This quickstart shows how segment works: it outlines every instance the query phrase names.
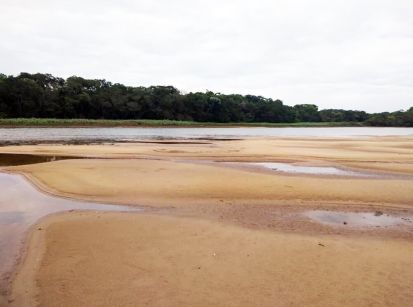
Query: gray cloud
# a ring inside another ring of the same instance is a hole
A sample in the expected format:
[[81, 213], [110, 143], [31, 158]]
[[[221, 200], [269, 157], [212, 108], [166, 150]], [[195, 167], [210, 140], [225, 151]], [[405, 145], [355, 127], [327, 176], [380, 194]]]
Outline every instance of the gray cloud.
[[256, 94], [281, 99], [287, 104], [314, 103], [323, 108], [363, 109], [370, 111], [390, 111], [409, 108], [413, 103], [413, 2], [409, 0], [289, 0], [223, 1], [213, 0], [139, 1], [79, 0], [64, 1], [38, 0], [1, 0], [0, 5], [0, 71], [7, 74], [17, 74], [22, 71], [35, 72], [47, 72], [64, 77], [76, 74], [84, 77], [101, 78], [130, 85], [148, 85], [171, 84], [186, 92], [207, 89], [228, 93]]

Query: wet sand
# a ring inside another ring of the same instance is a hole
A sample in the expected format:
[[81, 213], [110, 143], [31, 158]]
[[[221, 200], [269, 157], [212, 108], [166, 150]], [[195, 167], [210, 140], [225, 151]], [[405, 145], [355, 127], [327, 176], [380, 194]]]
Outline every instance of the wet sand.
[[48, 192], [65, 196], [105, 202], [117, 202], [130, 205], [146, 205], [166, 207], [171, 206], [180, 207], [195, 203], [218, 203], [224, 201], [235, 203], [253, 202], [271, 204], [279, 200], [330, 201], [377, 203], [389, 206], [413, 208], [413, 180], [403, 179], [349, 178], [345, 177], [325, 178], [309, 176], [293, 176], [228, 167], [224, 164], [204, 164], [189, 162], [176, 162], [163, 160], [115, 159], [106, 160], [94, 159], [85, 160], [67, 160], [50, 163], [29, 165], [10, 168], [10, 170], [22, 172]]
[[[37, 301], [43, 306], [78, 305], [83, 301], [89, 306], [115, 305], [196, 306], [261, 306], [310, 305], [321, 306], [344, 305], [408, 305], [413, 299], [413, 227], [395, 225], [367, 228], [327, 225], [310, 219], [303, 214], [309, 210], [336, 210], [342, 212], [382, 212], [400, 217], [413, 215], [413, 137], [374, 137], [362, 139], [276, 138], [213, 142], [202, 144], [157, 142], [132, 144], [7, 146], [0, 148], [0, 152], [57, 155], [80, 155], [94, 158], [83, 160], [66, 160], [37, 164], [9, 167], [8, 171], [22, 173], [45, 192], [72, 198], [158, 208], [157, 213], [133, 215], [114, 213], [70, 213], [48, 218], [40, 223], [42, 230], [32, 234], [26, 258], [13, 285], [12, 304], [19, 306], [25, 302], [31, 305]], [[299, 165], [333, 167], [377, 174], [378, 177], [315, 176], [306, 174], [285, 174], [263, 170], [232, 167], [216, 162], [272, 162], [295, 163]]]
[[28, 230], [37, 222], [42, 218], [48, 215], [60, 212], [75, 210], [132, 211], [136, 212], [142, 210], [141, 208], [104, 204], [72, 200], [54, 197], [40, 192], [31, 184], [21, 176], [13, 174], [0, 173], [0, 185], [2, 189], [0, 197], [0, 295], [4, 295], [7, 290], [7, 286], [12, 276], [16, 263], [19, 258]]
[[[39, 224], [45, 231], [36, 232], [31, 241], [31, 252], [16, 282], [17, 290], [26, 291], [37, 298], [41, 306], [144, 306], [323, 306], [407, 306], [413, 301], [413, 245], [411, 241], [314, 235], [310, 236], [253, 230], [224, 224], [193, 219], [164, 216], [116, 214], [87, 214], [72, 213], [55, 217]], [[26, 297], [15, 295], [15, 306], [22, 306]], [[37, 281], [34, 285], [29, 277], [34, 274]]]

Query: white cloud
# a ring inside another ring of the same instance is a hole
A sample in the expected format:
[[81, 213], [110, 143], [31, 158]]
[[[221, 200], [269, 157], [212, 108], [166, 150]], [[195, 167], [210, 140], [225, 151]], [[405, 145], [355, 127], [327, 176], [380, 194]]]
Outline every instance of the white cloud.
[[282, 99], [286, 104], [314, 103], [323, 108], [342, 108], [378, 111], [405, 109], [413, 106], [413, 2], [409, 0], [311, 0], [264, 0], [248, 1], [214, 0], [138, 1], [81, 0], [61, 1], [41, 0], [1, 0], [0, 5], [0, 71], [7, 74], [17, 74], [22, 71], [35, 72], [46, 72], [65, 77], [76, 74], [85, 77], [106, 79], [131, 85], [171, 84], [185, 91], [208, 89], [225, 93], [248, 93]]

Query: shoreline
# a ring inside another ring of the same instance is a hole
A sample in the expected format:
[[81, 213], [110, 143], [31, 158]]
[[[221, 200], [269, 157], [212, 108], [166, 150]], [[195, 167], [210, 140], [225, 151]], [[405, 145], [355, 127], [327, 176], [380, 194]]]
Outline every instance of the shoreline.
[[[35, 178], [66, 194], [76, 194], [75, 187], [67, 189], [53, 183], [55, 173], [75, 178], [82, 172], [84, 179], [94, 175], [92, 169], [104, 173], [108, 171], [113, 176], [130, 176], [136, 180], [143, 180], [139, 174], [143, 169], [150, 174], [152, 185], [148, 186], [155, 194], [157, 175], [157, 167], [165, 170], [159, 174], [171, 179], [176, 177], [183, 185], [192, 185], [183, 174], [190, 176], [196, 173], [201, 189], [208, 188], [212, 183], [211, 190], [201, 193], [182, 193], [178, 185], [176, 191], [169, 187], [171, 200], [194, 200], [191, 195], [196, 198], [200, 196], [209, 198], [213, 197], [218, 198], [230, 192], [229, 186], [224, 192], [225, 181], [221, 187], [213, 182], [222, 181], [219, 177], [210, 181], [205, 178], [214, 178], [217, 171], [231, 178], [240, 178], [239, 184], [247, 189], [246, 181], [250, 178], [254, 178], [263, 185], [256, 184], [255, 188], [260, 190], [271, 182], [280, 192], [268, 190], [260, 198], [258, 194], [246, 198], [258, 200], [266, 195], [272, 200], [278, 200], [300, 198], [307, 200], [314, 200], [313, 195], [318, 197], [324, 195], [323, 200], [366, 200], [365, 193], [357, 192], [360, 187], [356, 186], [350, 188], [352, 181], [377, 187], [379, 194], [383, 193], [383, 186], [389, 184], [395, 188], [394, 184], [398, 182], [407, 184], [413, 171], [409, 151], [410, 137], [389, 138], [349, 139], [344, 140], [308, 138], [292, 139], [269, 138], [228, 141], [213, 141], [203, 144], [157, 142], [153, 143], [116, 143], [112, 145], [50, 145], [3, 147], [0, 152], [9, 153], [43, 154], [61, 156], [85, 156], [89, 159], [69, 160], [62, 160], [40, 166], [30, 165], [9, 168], [13, 170], [22, 170], [35, 175], [38, 171], [45, 174]], [[284, 174], [267, 170], [243, 169], [216, 163], [202, 163], [202, 161], [236, 161], [253, 162], [288, 161], [285, 159], [310, 165], [333, 165], [337, 167], [344, 166], [350, 169], [367, 170], [381, 173], [386, 178], [348, 178], [320, 176], [306, 176], [300, 175], [298, 180], [294, 174]], [[335, 198], [321, 191], [318, 186], [322, 182], [331, 188], [331, 194], [335, 191], [342, 196]], [[406, 193], [400, 191], [392, 195], [400, 202], [405, 204], [409, 202], [407, 198], [402, 201], [401, 196]], [[386, 202], [393, 202], [386, 196], [374, 199]], [[139, 197], [146, 195], [153, 199], [154, 194], [149, 194], [143, 189]], [[234, 194], [234, 200], [249, 196], [242, 192], [239, 197]], [[305, 156], [296, 148], [307, 148]], [[304, 185], [310, 185], [320, 193], [316, 193]], [[89, 198], [92, 194], [85, 190], [82, 194]], [[343, 194], [343, 190], [347, 185], [350, 190]], [[293, 185], [294, 189], [290, 190], [286, 185]], [[97, 182], [105, 177], [92, 179]], [[106, 180], [105, 184], [109, 187], [111, 183]], [[107, 198], [103, 201], [113, 202]], [[195, 164], [187, 163], [196, 160]], [[91, 170], [84, 169], [88, 165]], [[129, 201], [125, 198], [122, 203]], [[392, 174], [399, 174], [393, 178]], [[337, 185], [330, 185], [337, 181]], [[134, 171], [128, 167], [133, 166]], [[129, 181], [124, 184], [130, 185]], [[131, 193], [130, 198], [134, 198]]]
[[[366, 238], [373, 237], [377, 237], [402, 238], [397, 228], [379, 231], [375, 230], [364, 230], [355, 228], [339, 229], [331, 229], [318, 225], [309, 225], [303, 224], [298, 220], [294, 222], [297, 218], [290, 220], [288, 226], [278, 222], [273, 226], [269, 227], [257, 226], [257, 223], [264, 225], [271, 221], [260, 218], [259, 215], [266, 214], [273, 215], [275, 211], [282, 215], [276, 219], [283, 219], [283, 216], [287, 216], [293, 212], [301, 212], [304, 210], [326, 209], [326, 210], [350, 212], [372, 212], [375, 210], [383, 210], [387, 213], [406, 214], [413, 211], [410, 205], [361, 202], [332, 200], [328, 201], [303, 200], [298, 202], [296, 199], [281, 199], [263, 202], [256, 200], [246, 208], [241, 204], [244, 202], [251, 203], [251, 200], [231, 201], [230, 206], [240, 214], [234, 223], [235, 212], [230, 213], [229, 217], [222, 218], [222, 214], [227, 215], [222, 209], [223, 204], [217, 206], [211, 204], [216, 201], [203, 199], [194, 206], [189, 204], [194, 202], [190, 200], [183, 201], [184, 207], [176, 208], [168, 208], [163, 201], [156, 205], [139, 202], [139, 207], [145, 207], [150, 211], [145, 214], [156, 214], [160, 209], [161, 215], [180, 217], [187, 217], [200, 220], [205, 220], [258, 230], [265, 230], [281, 234], [312, 235], [341, 235], [347, 237], [356, 237], [361, 235]], [[60, 191], [52, 189], [46, 184], [31, 174], [23, 171], [3, 169], [6, 173], [17, 174], [21, 176], [40, 193], [42, 193], [56, 197], [72, 200], [131, 206], [137, 206], [128, 202], [110, 201], [97, 197], [85, 197], [80, 194], [65, 194]], [[48, 215], [37, 221], [34, 225], [38, 224], [45, 218], [66, 213], [65, 212]], [[243, 217], [244, 214], [249, 215], [255, 211], [259, 216]], [[221, 212], [221, 217], [218, 219], [214, 211]], [[307, 175], [303, 177], [317, 178], [317, 176], [309, 176]], [[24, 261], [24, 250], [20, 261]], [[31, 240], [28, 234], [25, 241]], [[178, 163], [188, 164], [188, 161]], [[31, 226], [32, 231], [36, 229]], [[272, 220], [272, 223], [277, 220]]]
[[[24, 170], [0, 168], [0, 172], [20, 175], [32, 186], [40, 193], [68, 200], [89, 202], [99, 204], [106, 204], [132, 207], [141, 207], [149, 210], [153, 209], [168, 208], [165, 201], [161, 199], [155, 200], [155, 202], [147, 204], [143, 203], [132, 203], [128, 201], [114, 201], [108, 200], [96, 195], [93, 196], [61, 191], [50, 186], [34, 175]], [[338, 208], [342, 208], [347, 205], [354, 204], [363, 208], [368, 208], [375, 204], [379, 208], [384, 208], [392, 210], [413, 210], [413, 207], [408, 202], [404, 203], [381, 202], [379, 205], [373, 201], [330, 199], [321, 199], [317, 200], [311, 199], [302, 199], [299, 201], [308, 204], [310, 208], [316, 203], [321, 207], [329, 207], [332, 203], [336, 203]], [[277, 173], [269, 170], [254, 168], [231, 166], [225, 166], [215, 165], [213, 162], [209, 161], [205, 164], [217, 168], [226, 168], [249, 172], [253, 174], [264, 174], [274, 176], [283, 176], [287, 178], [294, 178], [298, 177], [302, 178], [319, 179], [336, 179], [347, 180], [362, 179], [358, 177], [322, 176], [322, 175]], [[258, 204], [269, 205], [274, 202], [287, 203], [292, 203], [297, 202], [297, 198], [273, 198], [275, 199], [260, 201], [254, 199], [254, 203]], [[180, 202], [186, 205], [190, 203], [206, 204], [217, 201], [217, 199], [205, 199], [196, 200], [190, 199], [181, 199]], [[88, 158], [88, 160], [119, 161], [132, 161], [136, 159], [108, 158]], [[190, 161], [184, 160], [182, 161], [171, 161], [174, 163], [178, 163], [198, 165], [198, 161]], [[143, 160], [147, 162], [161, 161], [172, 162], [167, 160], [155, 160], [147, 158], [140, 158], [139, 161]], [[245, 199], [236, 200], [231, 201], [233, 205], [247, 201], [252, 201]], [[384, 178], [361, 178], [365, 180], [380, 180]], [[411, 180], [413, 177], [403, 177], [400, 173], [401, 179]], [[206, 165], [201, 162], [200, 165]], [[362, 167], [357, 170], [363, 170]], [[176, 204], [176, 201], [171, 202]], [[393, 179], [392, 177], [387, 179]], [[400, 179], [398, 177], [393, 178]]]
[[129, 120], [110, 120], [104, 119], [100, 120], [88, 119], [68, 119], [36, 118], [15, 118], [11, 119], [0, 119], [0, 128], [111, 128], [133, 128], [131, 127], [140, 128], [212, 128], [265, 127], [283, 128], [284, 127], [312, 127], [373, 127], [359, 122], [309, 122], [287, 123], [246, 122], [238, 123], [193, 122], [189, 121], [159, 120], [147, 120], [143, 119]]
[[44, 253], [44, 232], [38, 230], [40, 224], [63, 213], [53, 213], [55, 214], [50, 214], [36, 221], [26, 232], [25, 237], [23, 240], [18, 259], [14, 267], [6, 288], [7, 293], [4, 297], [0, 296], [0, 299], [3, 298], [9, 306], [29, 306], [36, 302], [37, 291], [36, 290], [35, 274], [38, 268], [39, 261]]
[[[316, 293], [325, 292], [325, 305], [346, 300], [339, 294], [346, 291], [349, 305], [377, 302], [378, 293], [392, 293], [392, 298], [401, 304], [410, 298], [406, 287], [413, 278], [413, 273], [400, 264], [413, 262], [413, 232], [400, 226], [365, 229], [349, 226], [331, 227], [307, 219], [302, 212], [318, 210], [353, 212], [380, 212], [403, 216], [412, 215], [413, 209], [409, 202], [411, 179], [331, 178], [308, 175], [285, 175], [262, 170], [242, 170], [237, 168], [204, 164], [201, 160], [207, 157], [216, 161], [237, 160], [253, 161], [268, 160], [268, 156], [277, 161], [297, 161], [303, 165], [342, 165], [346, 167], [397, 173], [402, 170], [411, 177], [410, 138], [397, 137], [360, 140], [303, 138], [299, 139], [249, 139], [233, 141], [213, 141], [203, 144], [157, 142], [153, 143], [102, 145], [49, 145], [2, 147], [0, 151], [38, 154], [93, 155], [95, 159], [64, 160], [4, 168], [0, 171], [21, 174], [38, 192], [62, 198], [91, 202], [146, 207], [150, 211], [137, 214], [109, 212], [67, 212], [48, 215], [37, 221], [27, 234], [23, 253], [11, 284], [12, 298], [11, 306], [20, 306], [25, 302], [30, 305], [35, 297], [44, 307], [56, 302], [78, 305], [80, 296], [91, 304], [130, 304], [138, 299], [153, 305], [162, 305], [164, 298], [176, 305], [200, 305], [197, 299], [202, 298], [214, 305], [225, 305], [231, 298], [243, 306], [251, 305], [248, 297], [253, 297], [264, 305], [277, 298], [288, 302], [314, 302]], [[388, 285], [381, 275], [397, 272], [399, 278]], [[239, 284], [247, 296], [237, 297], [231, 284]], [[293, 288], [306, 284], [298, 296]], [[107, 295], [109, 288], [113, 290], [117, 302]], [[349, 286], [360, 288], [359, 292], [351, 292]], [[353, 279], [356, 271], [361, 279]]]

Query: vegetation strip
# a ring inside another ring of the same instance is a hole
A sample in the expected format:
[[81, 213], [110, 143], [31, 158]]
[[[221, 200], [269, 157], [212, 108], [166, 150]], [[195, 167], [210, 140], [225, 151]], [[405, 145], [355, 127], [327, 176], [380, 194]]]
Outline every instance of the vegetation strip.
[[[211, 91], [183, 93], [172, 86], [133, 87], [107, 81], [103, 79], [86, 79], [75, 76], [64, 79], [49, 74], [35, 73], [37, 74], [23, 73], [15, 77], [0, 74], [0, 118], [42, 118], [46, 121], [28, 119], [29, 123], [21, 123], [21, 120], [3, 121], [3, 125], [22, 125], [37, 126], [64, 125], [147, 126], [213, 126], [219, 123], [227, 125], [239, 125], [266, 126], [283, 123], [287, 125], [318, 126], [320, 121], [328, 126], [337, 125], [364, 124], [374, 126], [413, 126], [413, 109], [389, 113], [369, 114], [363, 111], [335, 109], [319, 110], [315, 104], [298, 104], [294, 106], [283, 105], [282, 100], [253, 95], [227, 94], [215, 93]], [[83, 119], [126, 120], [134, 120], [121, 123], [101, 121], [87, 121]], [[49, 118], [70, 119], [78, 119], [74, 122], [58, 122]]]
[[282, 123], [252, 122], [228, 123], [206, 122], [185, 121], [171, 120], [144, 120], [140, 119], [132, 120], [120, 120], [98, 119], [67, 119], [45, 118], [7, 118], [5, 119], [0, 119], [0, 127], [237, 127], [241, 126], [246, 127], [323, 127], [364, 126], [362, 123], [354, 122], [311, 122], [289, 123]]

